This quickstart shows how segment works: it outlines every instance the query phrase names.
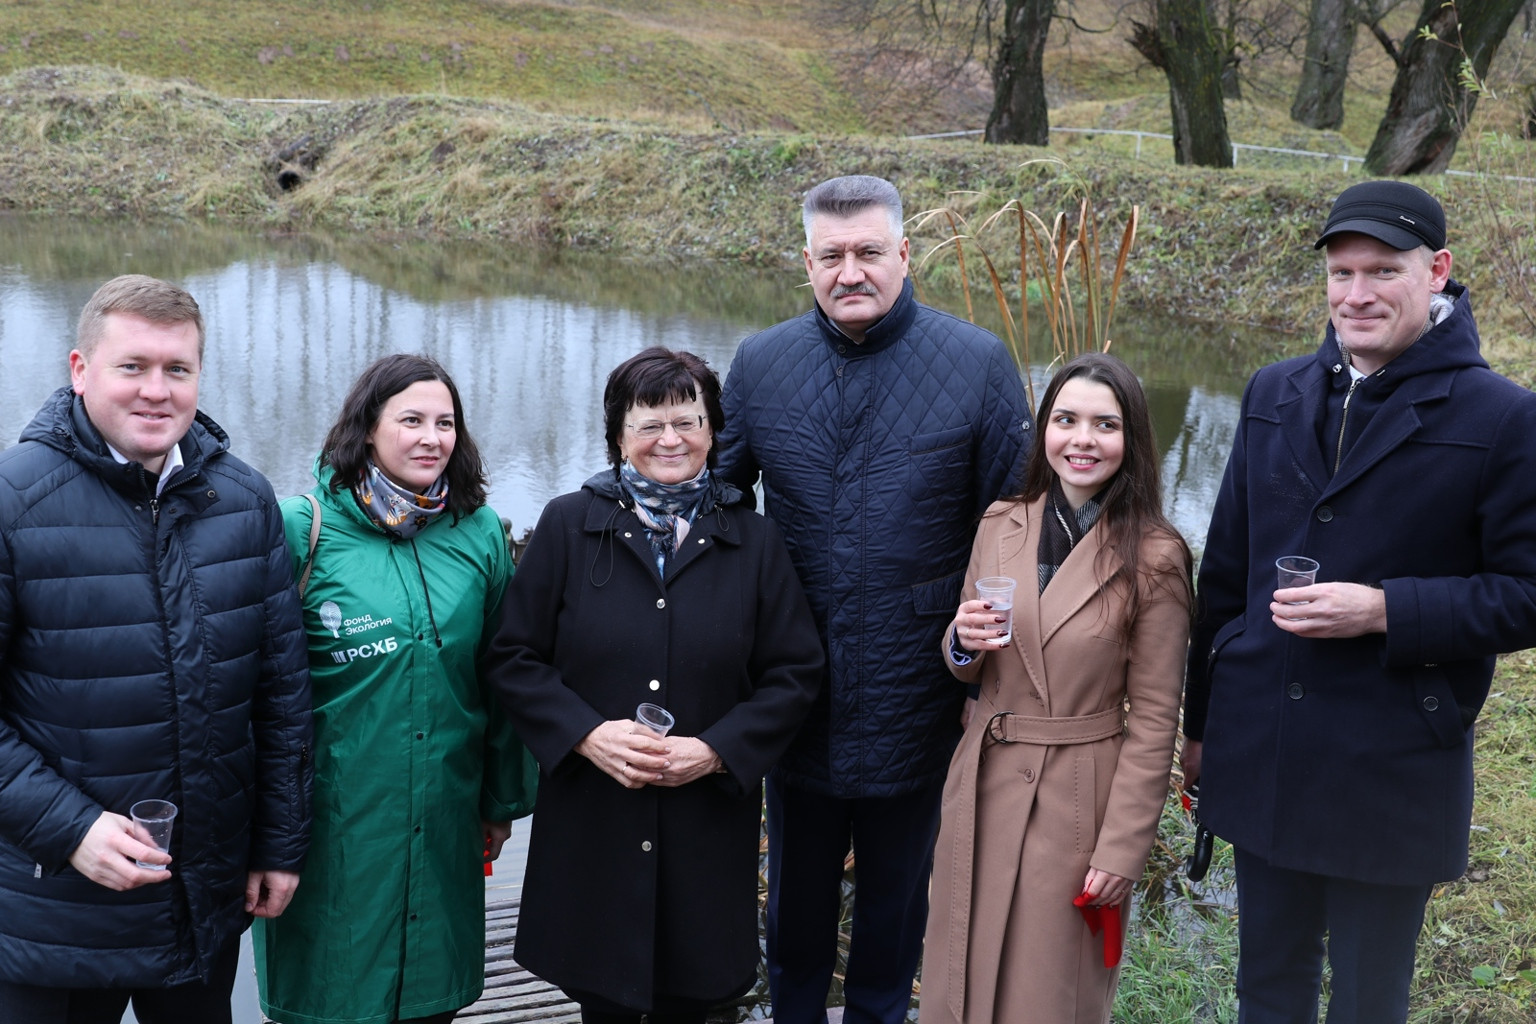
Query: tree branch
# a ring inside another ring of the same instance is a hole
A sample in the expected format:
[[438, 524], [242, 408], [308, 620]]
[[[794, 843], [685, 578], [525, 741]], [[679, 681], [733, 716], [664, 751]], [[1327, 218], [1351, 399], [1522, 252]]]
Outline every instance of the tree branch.
[[1374, 37], [1379, 41], [1394, 64], [1400, 68], [1405, 66], [1403, 58], [1391, 38], [1381, 26], [1379, 22], [1374, 20], [1367, 23]]

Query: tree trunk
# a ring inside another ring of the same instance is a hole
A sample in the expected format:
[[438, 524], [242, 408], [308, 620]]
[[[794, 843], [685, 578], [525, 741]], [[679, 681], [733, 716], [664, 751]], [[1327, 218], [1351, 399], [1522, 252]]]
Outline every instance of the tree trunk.
[[993, 64], [994, 104], [986, 125], [985, 138], [988, 143], [1018, 143], [1042, 146], [1049, 145], [1049, 124], [1043, 77], [1043, 55], [1057, 0], [1006, 0], [1002, 35]]
[[1338, 129], [1343, 122], [1343, 98], [1349, 63], [1355, 42], [1357, 27], [1352, 0], [1312, 0], [1306, 50], [1301, 76], [1290, 112], [1292, 119], [1313, 129]]
[[[1425, 0], [1417, 25], [1407, 41], [1384, 116], [1365, 159], [1365, 170], [1373, 175], [1404, 175], [1443, 172], [1450, 163], [1461, 132], [1470, 121], [1478, 94], [1465, 88], [1458, 79], [1463, 60], [1469, 58], [1477, 78], [1485, 76], [1498, 46], [1526, 0], [1460, 0], [1456, 7], [1443, 0]], [[1435, 39], [1420, 38], [1425, 25], [1436, 35]]]
[[1226, 22], [1223, 33], [1225, 54], [1222, 67], [1221, 83], [1224, 100], [1241, 101], [1242, 97], [1240, 73], [1241, 56], [1237, 44], [1237, 28], [1239, 13], [1237, 0], [1229, 0], [1226, 11]]
[[1169, 85], [1176, 163], [1183, 165], [1232, 167], [1232, 151], [1227, 129], [1222, 88], [1222, 76], [1225, 59], [1222, 43], [1208, 0], [1156, 0], [1157, 25], [1137, 47], [1165, 72]]

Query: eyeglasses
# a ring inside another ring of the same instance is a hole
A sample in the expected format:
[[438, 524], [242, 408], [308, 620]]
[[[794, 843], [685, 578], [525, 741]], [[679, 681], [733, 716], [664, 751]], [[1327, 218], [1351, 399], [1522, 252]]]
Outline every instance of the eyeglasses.
[[679, 436], [690, 435], [704, 428], [705, 418], [702, 414], [678, 419], [668, 422], [653, 420], [636, 423], [626, 423], [625, 425], [638, 439], [653, 440], [661, 437], [669, 426]]

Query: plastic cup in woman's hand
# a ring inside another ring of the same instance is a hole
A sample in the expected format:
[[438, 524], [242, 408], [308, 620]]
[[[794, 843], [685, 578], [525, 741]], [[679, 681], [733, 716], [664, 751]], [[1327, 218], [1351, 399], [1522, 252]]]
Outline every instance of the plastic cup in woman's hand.
[[1005, 620], [997, 625], [1002, 631], [1002, 636], [988, 637], [983, 641], [989, 645], [1002, 646], [1011, 642], [1012, 612], [1014, 594], [1017, 584], [1013, 578], [998, 576], [977, 579], [974, 585], [979, 599], [987, 603], [992, 610]]
[[636, 710], [635, 717], [636, 727], [635, 732], [643, 732], [651, 734], [658, 738], [664, 738], [675, 724], [674, 717], [665, 709], [653, 703], [641, 703]]

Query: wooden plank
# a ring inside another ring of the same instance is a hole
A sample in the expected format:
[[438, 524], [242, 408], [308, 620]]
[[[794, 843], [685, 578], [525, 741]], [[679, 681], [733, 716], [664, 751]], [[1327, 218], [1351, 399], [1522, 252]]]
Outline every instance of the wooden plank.
[[458, 1014], [455, 1020], [472, 1024], [580, 1024], [580, 1009], [561, 990], [531, 974], [513, 960], [512, 953], [520, 907], [520, 897], [514, 892], [500, 898], [491, 891], [486, 907], [486, 986], [481, 998]]

